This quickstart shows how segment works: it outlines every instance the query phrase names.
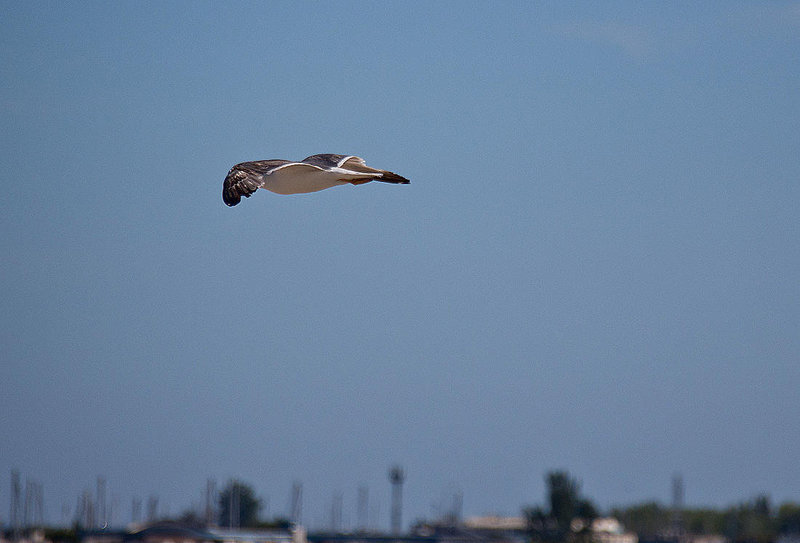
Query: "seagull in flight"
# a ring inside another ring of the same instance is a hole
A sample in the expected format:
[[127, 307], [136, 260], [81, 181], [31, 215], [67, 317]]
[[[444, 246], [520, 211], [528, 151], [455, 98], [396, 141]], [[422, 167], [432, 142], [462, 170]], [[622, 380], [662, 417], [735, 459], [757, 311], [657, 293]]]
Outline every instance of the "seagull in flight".
[[399, 184], [408, 184], [409, 180], [393, 172], [369, 167], [362, 158], [352, 155], [330, 154], [316, 154], [308, 157], [299, 162], [275, 159], [239, 163], [231, 168], [223, 183], [223, 201], [229, 206], [235, 206], [240, 202], [242, 196], [249, 198], [259, 187], [278, 194], [293, 194], [315, 192], [335, 186], [347, 184], [359, 185], [372, 181], [378, 181]]

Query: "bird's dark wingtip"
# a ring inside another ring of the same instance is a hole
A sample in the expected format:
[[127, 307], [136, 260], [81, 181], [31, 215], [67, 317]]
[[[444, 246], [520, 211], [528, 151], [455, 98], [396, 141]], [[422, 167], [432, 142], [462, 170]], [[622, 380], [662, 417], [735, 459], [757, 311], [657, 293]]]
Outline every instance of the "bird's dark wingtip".
[[234, 191], [230, 190], [226, 188], [227, 189], [223, 189], [223, 195], [222, 193], [224, 203], [229, 207], [232, 207], [238, 204], [241, 200], [241, 196]]
[[383, 171], [382, 176], [376, 180], [384, 182], [398, 184], [410, 184], [410, 181], [406, 178], [392, 172], [388, 171]]
[[235, 166], [230, 170], [223, 183], [223, 189], [222, 194], [223, 200], [227, 206], [232, 207], [238, 204], [241, 200], [242, 196], [249, 198], [259, 187], [259, 178], [260, 172], [251, 166], [258, 163], [242, 163]]

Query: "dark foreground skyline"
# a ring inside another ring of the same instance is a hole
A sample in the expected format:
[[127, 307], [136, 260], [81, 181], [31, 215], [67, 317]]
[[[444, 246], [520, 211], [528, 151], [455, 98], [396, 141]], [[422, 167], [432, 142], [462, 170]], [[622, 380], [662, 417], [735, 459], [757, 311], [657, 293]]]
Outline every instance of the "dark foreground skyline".
[[[380, 533], [403, 533], [421, 523], [456, 522], [467, 517], [486, 516], [464, 513], [464, 494], [453, 486], [453, 495], [442, 495], [438, 502], [432, 503], [428, 514], [411, 519], [402, 516], [406, 507], [401, 492], [391, 497], [399, 499], [400, 510], [395, 512], [395, 502], [387, 503], [382, 512], [375, 489], [360, 485], [354, 499], [345, 501], [345, 492], [332, 492], [324, 514], [308, 518], [308, 504], [304, 503], [304, 485], [297, 480], [291, 487], [285, 509], [276, 509], [271, 497], [249, 482], [237, 479], [220, 482], [210, 478], [197, 498], [181, 506], [163, 503], [157, 494], [132, 497], [127, 508], [106, 478], [98, 477], [93, 489], [86, 488], [72, 503], [63, 500], [59, 519], [45, 505], [44, 484], [21, 475], [17, 470], [11, 472], [9, 516], [1, 522], [5, 528], [39, 526], [122, 527], [129, 524], [150, 523], [166, 519], [236, 528], [299, 523], [312, 530], [351, 532], [361, 530]], [[774, 501], [768, 492], [739, 498], [722, 507], [686, 505], [684, 481], [680, 475], [672, 476], [669, 501], [655, 499], [636, 503], [618, 504], [609, 508], [598, 507], [603, 497], [586, 495], [580, 479], [564, 471], [555, 470], [546, 473], [547, 493], [539, 498], [522, 503], [516, 511], [492, 512], [488, 516], [523, 517], [534, 523], [542, 515], [552, 514], [555, 489], [552, 477], [566, 482], [574, 496], [568, 500], [575, 516], [613, 516], [624, 522], [629, 529], [648, 539], [662, 537], [676, 529], [675, 522], [679, 522], [682, 530], [696, 534], [728, 534], [739, 522], [742, 530], [759, 530], [764, 533], [755, 539], [764, 540], [781, 532], [795, 529], [794, 523], [800, 522], [800, 500]], [[235, 503], [237, 521], [233, 520], [230, 507]], [[387, 481], [382, 493], [388, 495], [391, 481]], [[231, 491], [232, 485], [243, 490]], [[229, 502], [227, 498], [235, 495], [236, 499]]]

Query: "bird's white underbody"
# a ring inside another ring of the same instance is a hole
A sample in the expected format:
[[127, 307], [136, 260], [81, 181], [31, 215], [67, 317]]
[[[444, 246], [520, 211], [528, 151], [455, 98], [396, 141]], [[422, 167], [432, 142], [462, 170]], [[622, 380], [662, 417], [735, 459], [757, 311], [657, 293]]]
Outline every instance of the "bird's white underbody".
[[315, 192], [336, 186], [350, 183], [354, 181], [365, 180], [375, 178], [377, 174], [358, 172], [338, 167], [324, 170], [311, 165], [292, 164], [277, 168], [270, 173], [264, 174], [262, 188], [278, 194], [286, 195]]

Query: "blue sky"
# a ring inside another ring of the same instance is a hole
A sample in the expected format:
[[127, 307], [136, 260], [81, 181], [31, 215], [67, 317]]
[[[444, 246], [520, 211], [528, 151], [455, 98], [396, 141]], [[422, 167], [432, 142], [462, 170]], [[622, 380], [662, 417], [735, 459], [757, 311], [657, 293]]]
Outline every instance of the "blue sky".
[[[800, 3], [450, 2], [216, 3], [212, 2], [2, 3], [0, 22], [0, 163], [5, 189], [0, 197], [0, 277], [5, 288], [0, 304], [0, 517], [7, 520], [11, 469], [44, 485], [47, 516], [55, 520], [103, 475], [122, 521], [129, 520], [131, 498], [158, 494], [162, 508], [174, 514], [200, 501], [207, 477], [245, 479], [269, 502], [269, 514], [286, 514], [292, 481], [304, 483], [304, 522], [324, 526], [333, 496], [343, 495], [345, 524], [355, 524], [357, 487], [369, 486], [372, 523], [389, 527], [388, 467], [399, 462], [406, 470], [404, 522], [434, 515], [455, 491], [464, 493], [464, 514], [516, 514], [523, 505], [543, 502], [545, 471], [565, 468], [582, 481], [584, 493], [604, 508], [651, 499], [669, 502], [672, 474], [682, 473], [689, 505], [723, 506], [765, 492], [776, 501], [799, 500], [800, 356]], [[298, 159], [321, 152], [355, 154], [413, 180], [407, 187], [376, 183], [288, 197], [261, 191], [233, 209], [221, 203], [221, 180], [236, 162], [270, 158]]]

